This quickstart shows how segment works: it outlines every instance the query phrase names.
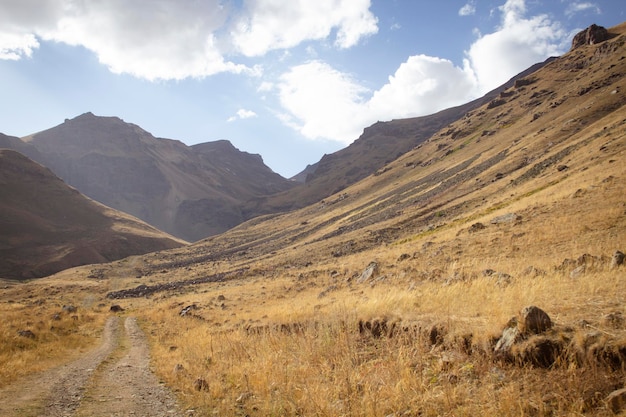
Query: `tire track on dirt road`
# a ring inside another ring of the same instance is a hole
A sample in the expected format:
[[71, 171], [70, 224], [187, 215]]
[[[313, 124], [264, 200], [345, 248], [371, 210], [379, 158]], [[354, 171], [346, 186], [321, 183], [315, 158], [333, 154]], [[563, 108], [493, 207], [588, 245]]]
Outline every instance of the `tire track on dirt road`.
[[0, 389], [0, 417], [69, 417], [76, 416], [85, 417], [116, 416], [153, 417], [182, 415], [176, 406], [175, 397], [167, 388], [160, 384], [149, 368], [149, 348], [144, 335], [133, 317], [128, 317], [124, 324], [124, 330], [120, 329], [120, 317], [110, 317], [105, 324], [101, 345], [71, 363], [25, 377], [6, 387]]

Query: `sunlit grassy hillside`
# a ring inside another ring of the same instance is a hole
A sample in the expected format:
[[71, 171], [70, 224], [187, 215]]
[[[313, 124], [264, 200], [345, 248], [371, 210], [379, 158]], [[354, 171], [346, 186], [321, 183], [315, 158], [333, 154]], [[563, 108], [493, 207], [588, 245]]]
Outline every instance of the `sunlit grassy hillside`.
[[[502, 93], [500, 97], [435, 134], [431, 139], [356, 185], [302, 210], [259, 218], [191, 246], [101, 265], [74, 269], [35, 283], [5, 288], [1, 295], [5, 311], [24, 314], [24, 321], [4, 325], [8, 349], [16, 361], [50, 346], [47, 326], [43, 318], [63, 303], [74, 302], [98, 325], [112, 303], [121, 305], [127, 314], [137, 315], [152, 342], [152, 361], [161, 379], [177, 391], [181, 403], [197, 416], [252, 415], [474, 416], [479, 415], [613, 415], [609, 393], [624, 387], [626, 351], [625, 297], [626, 267], [611, 263], [616, 251], [626, 252], [626, 47], [625, 24], [611, 29], [615, 36], [605, 43], [581, 47], [559, 58]], [[531, 304], [546, 311], [555, 326], [540, 334], [524, 334], [504, 356], [494, 350], [510, 319]], [[44, 321], [32, 345], [17, 348], [17, 330], [34, 326], [39, 321]], [[75, 332], [86, 345], [92, 336], [78, 328]], [[51, 287], [60, 290], [32, 309]], [[20, 371], [1, 376], [3, 385], [28, 366]]]

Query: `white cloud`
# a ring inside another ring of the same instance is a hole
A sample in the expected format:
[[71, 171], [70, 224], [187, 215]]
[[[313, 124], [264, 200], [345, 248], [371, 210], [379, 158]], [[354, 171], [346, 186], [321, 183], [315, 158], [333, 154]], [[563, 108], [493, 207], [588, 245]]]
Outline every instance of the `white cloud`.
[[474, 15], [476, 12], [475, 1], [469, 1], [469, 2], [459, 9], [458, 14], [461, 16], [467, 16]]
[[567, 7], [565, 11], [566, 16], [570, 17], [577, 13], [586, 11], [590, 11], [596, 14], [601, 14], [601, 9], [597, 4], [589, 2], [571, 2]]
[[378, 29], [376, 17], [369, 10], [371, 0], [292, 0], [288, 1], [280, 0], [248, 0], [246, 4], [247, 13], [239, 19], [231, 34], [234, 44], [239, 51], [247, 56], [260, 56], [273, 49], [291, 48], [306, 40], [319, 40], [328, 38], [332, 31], [336, 30], [335, 45], [341, 48], [348, 48], [357, 44], [362, 37], [376, 33]]
[[227, 119], [227, 122], [232, 122], [237, 120], [246, 119], [250, 118], [257, 117], [257, 114], [253, 111], [245, 109], [240, 109], [236, 112], [236, 116], [232, 116]]
[[451, 61], [422, 55], [411, 57], [397, 69], [395, 73], [382, 88], [372, 93], [347, 74], [343, 73], [320, 61], [315, 61], [294, 67], [282, 76], [279, 88], [280, 103], [287, 112], [280, 117], [284, 123], [311, 139], [327, 138], [345, 143], [349, 143], [358, 137], [364, 127], [378, 120], [408, 117], [427, 114], [465, 102], [475, 95], [475, 83], [470, 71], [456, 67]]
[[204, 77], [223, 72], [259, 74], [259, 67], [250, 67], [233, 61], [234, 54], [261, 55], [271, 50], [292, 47], [307, 40], [323, 40], [335, 33], [335, 45], [340, 48], [348, 48], [358, 43], [361, 38], [377, 32], [376, 19], [369, 10], [371, 0], [319, 0], [314, 2], [303, 0], [285, 2], [281, 0], [247, 0], [243, 9], [237, 8], [236, 3], [219, 0], [104, 0], [3, 0], [0, 4], [0, 59], [18, 59], [31, 55], [41, 41], [54, 41], [87, 48], [96, 54], [100, 62], [116, 73], [125, 73], [150, 80]]
[[329, 138], [341, 141], [353, 140], [358, 134], [358, 129], [362, 129], [367, 120], [363, 113], [363, 95], [368, 91], [348, 75], [336, 70], [329, 65], [320, 61], [313, 61], [308, 63], [293, 67], [286, 73], [282, 75], [278, 86], [280, 103], [288, 113], [281, 116], [283, 122], [289, 126], [296, 128], [305, 136], [312, 139], [323, 138]]
[[270, 82], [266, 81], [264, 81], [258, 86], [257, 91], [258, 92], [269, 92], [273, 90], [274, 88], [274, 84]]
[[9, 60], [18, 60], [24, 57], [31, 57], [33, 50], [39, 48], [39, 43], [33, 34], [26, 33], [28, 34], [6, 33], [0, 32], [0, 59]]
[[394, 75], [377, 91], [371, 92], [348, 74], [343, 73], [320, 61], [315, 61], [294, 67], [282, 76], [279, 88], [279, 97], [285, 113], [281, 115], [281, 120], [307, 137], [312, 139], [325, 138], [348, 144], [359, 136], [363, 128], [379, 120], [420, 116], [469, 101], [504, 83], [514, 75], [552, 55], [559, 55], [567, 48], [569, 39], [561, 26], [544, 15], [526, 17], [526, 9], [524, 0], [509, 0], [497, 10], [501, 15], [501, 22], [494, 32], [480, 36], [468, 49], [463, 67], [456, 66], [449, 60], [422, 55], [411, 56], [399, 66]]
[[427, 114], [466, 102], [476, 94], [473, 76], [470, 71], [457, 67], [449, 60], [424, 55], [410, 56], [407, 61], [401, 64], [393, 76], [390, 76], [387, 84], [373, 94], [366, 106], [371, 119], [382, 120], [409, 117]]
[[524, 0], [508, 0], [500, 9], [502, 16], [501, 24], [495, 32], [484, 35], [475, 41], [466, 53], [470, 66], [475, 73], [480, 91], [484, 93], [504, 83], [513, 76], [534, 64], [542, 61], [551, 56], [561, 55], [565, 49], [569, 40], [566, 32], [558, 22], [551, 21], [547, 15], [539, 15], [528, 18], [525, 17], [526, 10]]

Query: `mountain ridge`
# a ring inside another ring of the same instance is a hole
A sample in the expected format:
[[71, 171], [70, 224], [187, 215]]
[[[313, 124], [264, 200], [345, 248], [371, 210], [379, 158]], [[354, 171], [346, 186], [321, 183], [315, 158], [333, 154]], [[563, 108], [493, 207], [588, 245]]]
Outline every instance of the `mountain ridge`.
[[243, 202], [266, 194], [285, 190], [293, 186], [292, 182], [271, 171], [263, 162], [261, 157], [239, 151], [232, 144], [222, 141], [200, 145], [188, 146], [178, 140], [158, 138], [135, 125], [116, 117], [100, 117], [89, 112], [67, 120], [62, 124], [24, 138], [25, 154], [50, 168], [65, 181], [86, 195], [111, 207], [127, 212], [167, 232], [191, 241], [224, 231], [246, 219], [240, 207]]

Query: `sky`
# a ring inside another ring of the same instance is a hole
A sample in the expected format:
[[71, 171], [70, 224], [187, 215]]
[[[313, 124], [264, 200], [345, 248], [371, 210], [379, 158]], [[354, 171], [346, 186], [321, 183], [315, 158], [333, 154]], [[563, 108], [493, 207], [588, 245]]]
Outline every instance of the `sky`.
[[348, 146], [362, 134], [364, 128], [378, 121], [426, 115], [482, 96], [533, 64], [568, 51], [574, 34], [594, 23], [608, 28], [626, 20], [626, 7], [622, 0], [569, 1], [565, 0], [77, 0], [0, 0], [0, 133], [21, 137], [53, 127], [88, 111], [100, 116], [116, 116], [159, 137], [179, 140], [189, 145], [226, 138], [242, 151], [261, 155], [267, 166], [288, 179], [325, 155]]

